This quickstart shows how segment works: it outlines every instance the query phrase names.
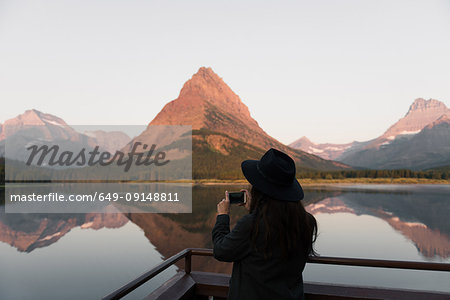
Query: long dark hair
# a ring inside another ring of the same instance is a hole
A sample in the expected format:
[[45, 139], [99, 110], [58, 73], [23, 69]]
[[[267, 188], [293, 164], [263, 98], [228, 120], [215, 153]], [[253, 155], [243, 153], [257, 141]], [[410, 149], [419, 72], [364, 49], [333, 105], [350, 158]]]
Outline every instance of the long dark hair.
[[[250, 192], [251, 198], [249, 214], [250, 213], [255, 215], [252, 231], [252, 238], [253, 246], [259, 250], [264, 252], [264, 257], [269, 258], [272, 254], [272, 249], [276, 243], [279, 243], [283, 257], [288, 258], [298, 254], [302, 255], [306, 258], [310, 255], [317, 255], [313, 248], [313, 245], [317, 237], [317, 223], [314, 217], [306, 211], [301, 201], [296, 202], [292, 202], [276, 200], [265, 194], [253, 187]], [[256, 241], [259, 234], [263, 234], [264, 245], [262, 245], [262, 249], [258, 249], [256, 245]]]

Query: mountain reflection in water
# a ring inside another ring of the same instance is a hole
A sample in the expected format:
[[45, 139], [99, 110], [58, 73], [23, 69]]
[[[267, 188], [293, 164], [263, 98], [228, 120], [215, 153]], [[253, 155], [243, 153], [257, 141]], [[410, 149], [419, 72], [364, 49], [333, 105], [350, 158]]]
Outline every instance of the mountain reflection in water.
[[[36, 249], [49, 246], [56, 242], [73, 228], [78, 226], [83, 229], [119, 228], [130, 221], [139, 226], [149, 240], [163, 256], [167, 257], [187, 247], [212, 247], [210, 233], [215, 221], [216, 203], [222, 196], [224, 189], [234, 190], [239, 187], [213, 186], [202, 187], [196, 186], [193, 190], [193, 214], [123, 214], [119, 213], [99, 214], [0, 214], [0, 240], [24, 252], [30, 252]], [[434, 257], [445, 259], [450, 256], [450, 225], [448, 221], [449, 210], [447, 189], [435, 191], [426, 187], [424, 190], [411, 191], [407, 189], [393, 190], [357, 190], [326, 187], [328, 188], [306, 188], [305, 208], [314, 215], [324, 214], [348, 213], [358, 215], [370, 215], [383, 220], [414, 244], [422, 256], [429, 259]], [[232, 207], [231, 219], [232, 225], [245, 213], [242, 208]], [[214, 271], [226, 271], [229, 267], [215, 269]], [[110, 213], [115, 210], [110, 206]]]
[[[78, 227], [85, 229], [119, 228], [131, 221], [144, 231], [145, 236], [162, 256], [167, 257], [187, 247], [212, 247], [211, 237], [210, 233], [215, 221], [216, 211], [216, 204], [222, 197], [225, 190], [239, 190], [240, 186], [194, 186], [193, 191], [193, 214], [128, 214], [114, 213], [114, 207], [108, 207], [111, 213], [105, 214], [25, 214], [0, 214], [0, 241], [8, 244], [22, 252], [30, 252], [56, 243], [73, 228]], [[307, 210], [315, 215], [347, 213], [357, 215], [369, 215], [382, 220], [415, 245], [423, 260], [446, 261], [450, 255], [450, 225], [448, 221], [449, 209], [449, 188], [441, 186], [435, 187], [415, 187], [411, 190], [402, 186], [397, 190], [390, 187], [386, 190], [381, 187], [364, 189], [347, 187], [326, 187], [318, 188], [306, 187], [304, 204]], [[195, 257], [194, 262], [195, 269], [229, 273], [232, 265], [216, 262], [212, 258]], [[232, 226], [245, 212], [243, 208], [232, 207], [231, 218]], [[332, 249], [318, 249], [321, 254], [328, 255]], [[380, 245], [380, 247], [395, 247], [395, 245]], [[400, 257], [393, 257], [390, 259], [403, 259]]]

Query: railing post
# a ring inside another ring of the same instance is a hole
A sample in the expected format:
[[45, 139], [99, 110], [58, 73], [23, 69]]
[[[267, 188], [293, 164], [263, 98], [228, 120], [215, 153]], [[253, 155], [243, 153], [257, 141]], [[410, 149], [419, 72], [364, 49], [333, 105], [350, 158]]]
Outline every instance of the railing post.
[[186, 254], [185, 259], [185, 273], [188, 274], [191, 272], [191, 264], [192, 266], [191, 262], [192, 252], [191, 250]]

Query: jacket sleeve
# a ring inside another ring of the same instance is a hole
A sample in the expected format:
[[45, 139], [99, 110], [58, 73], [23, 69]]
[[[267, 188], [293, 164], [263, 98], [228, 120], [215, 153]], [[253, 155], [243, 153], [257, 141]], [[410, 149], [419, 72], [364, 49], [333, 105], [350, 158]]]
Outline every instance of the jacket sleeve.
[[214, 257], [218, 260], [228, 262], [238, 261], [245, 257], [250, 251], [250, 243], [251, 219], [249, 215], [242, 217], [237, 223], [230, 233], [230, 220], [229, 215], [225, 214], [217, 215], [216, 223], [212, 232], [212, 238], [214, 247], [213, 249]]

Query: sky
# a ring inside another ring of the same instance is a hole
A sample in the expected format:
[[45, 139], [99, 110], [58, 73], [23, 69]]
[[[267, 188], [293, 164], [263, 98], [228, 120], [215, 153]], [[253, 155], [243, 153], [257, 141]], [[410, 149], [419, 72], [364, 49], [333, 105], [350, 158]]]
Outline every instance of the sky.
[[437, 99], [450, 106], [450, 1], [381, 0], [363, 1], [181, 1], [93, 0], [89, 1], [49, 0], [0, 0], [0, 98], [2, 102], [0, 123], [32, 108], [61, 117], [69, 124], [147, 125], [166, 103], [176, 98], [183, 84], [202, 66], [211, 67], [240, 97], [263, 129], [281, 142], [289, 143], [305, 135], [315, 142], [347, 143], [354, 140], [363, 141], [377, 137], [406, 113], [414, 98]]

